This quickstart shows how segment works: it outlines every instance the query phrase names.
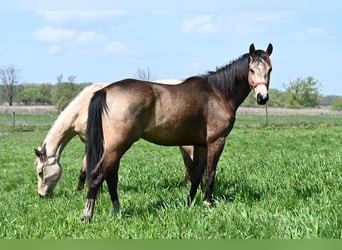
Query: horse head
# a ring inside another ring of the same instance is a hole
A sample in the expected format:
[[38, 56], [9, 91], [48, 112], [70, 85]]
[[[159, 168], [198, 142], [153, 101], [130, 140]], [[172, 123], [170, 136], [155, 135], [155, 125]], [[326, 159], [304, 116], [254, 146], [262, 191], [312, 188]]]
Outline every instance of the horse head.
[[53, 191], [57, 183], [61, 176], [62, 170], [61, 166], [56, 159], [56, 157], [47, 157], [45, 145], [41, 148], [35, 148], [34, 150], [37, 157], [34, 162], [36, 168], [38, 180], [38, 193], [40, 197], [47, 197], [53, 195]]
[[272, 68], [271, 62], [269, 57], [273, 51], [273, 47], [271, 43], [270, 43], [265, 51], [261, 50], [255, 50], [254, 44], [250, 44], [249, 53], [250, 59], [249, 64], [248, 81], [251, 88], [253, 92], [258, 104], [266, 104], [268, 100], [268, 92], [270, 77], [270, 75]]

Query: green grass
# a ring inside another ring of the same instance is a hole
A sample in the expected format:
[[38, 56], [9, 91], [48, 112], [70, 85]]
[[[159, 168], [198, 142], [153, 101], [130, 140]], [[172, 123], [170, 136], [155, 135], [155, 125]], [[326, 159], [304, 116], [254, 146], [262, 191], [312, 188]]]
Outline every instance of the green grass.
[[239, 115], [235, 127], [227, 139], [225, 149], [219, 162], [214, 191], [215, 207], [207, 209], [202, 206], [203, 193], [199, 190], [194, 204], [189, 208], [185, 205], [189, 189], [183, 187], [184, 172], [181, 157], [176, 147], [162, 147], [140, 140], [122, 158], [119, 176], [119, 194], [121, 205], [121, 213], [118, 217], [112, 213], [109, 195], [106, 187], [97, 200], [94, 217], [91, 224], [82, 225], [79, 219], [84, 205], [86, 193], [75, 195], [78, 176], [84, 145], [76, 137], [64, 150], [61, 161], [63, 168], [63, 175], [53, 198], [39, 199], [36, 190], [37, 181], [33, 163], [33, 147], [40, 145], [56, 116], [24, 115], [17, 117], [18, 127], [11, 126], [11, 116], [0, 115], [0, 132], [5, 133], [0, 136], [0, 239], [37, 238], [56, 239], [73, 238], [169, 238], [205, 239], [278, 238], [342, 238], [342, 118], [338, 116], [269, 116], [269, 125], [265, 126], [265, 117], [259, 116]]

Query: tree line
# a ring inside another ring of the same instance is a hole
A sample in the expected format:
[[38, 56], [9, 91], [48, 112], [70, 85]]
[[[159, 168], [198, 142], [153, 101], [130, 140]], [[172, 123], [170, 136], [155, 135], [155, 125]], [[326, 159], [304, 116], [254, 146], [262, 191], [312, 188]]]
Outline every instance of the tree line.
[[[20, 105], [53, 105], [60, 111], [62, 111], [77, 95], [80, 92], [87, 86], [92, 83], [76, 83], [65, 81], [63, 81], [56, 84], [44, 83], [38, 84], [34, 83], [17, 85], [14, 97], [12, 98], [13, 102], [10, 104], [4, 94], [0, 98], [0, 103], [7, 103], [12, 106], [13, 104]], [[4, 88], [4, 84], [0, 87]]]
[[[82, 83], [75, 83], [76, 76], [69, 76], [65, 81], [62, 74], [58, 76], [56, 84], [46, 83], [35, 84], [37, 83], [18, 84], [18, 78], [19, 70], [12, 66], [0, 68], [1, 91], [0, 100], [0, 104], [7, 103], [10, 105], [16, 104], [23, 105], [54, 105], [59, 111], [63, 110], [76, 95], [85, 87], [92, 84], [88, 82]], [[268, 104], [269, 107], [300, 108], [313, 108], [323, 106], [328, 106], [334, 110], [342, 110], [342, 96], [323, 96], [320, 92], [320, 83], [311, 76], [305, 78], [298, 78], [284, 85], [285, 91], [270, 88], [269, 92], [270, 98]], [[144, 80], [151, 80], [152, 72], [148, 69], [137, 69], [136, 78]], [[252, 107], [257, 106], [252, 92], [241, 105], [245, 107]]]

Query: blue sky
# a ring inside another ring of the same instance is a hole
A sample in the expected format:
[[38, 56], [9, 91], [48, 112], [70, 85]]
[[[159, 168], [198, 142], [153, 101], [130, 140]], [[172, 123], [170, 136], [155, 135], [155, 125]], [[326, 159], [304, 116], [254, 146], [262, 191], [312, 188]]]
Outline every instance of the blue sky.
[[342, 1], [336, 0], [317, 1], [309, 0], [300, 1], [296, 0], [283, 1], [269, 0], [249, 1], [205, 0], [162, 1], [158, 0], [133, 1], [129, 0], [123, 1], [80, 0], [38, 1], [11, 0], [3, 2], [0, 12], [0, 66], [13, 65], [20, 69], [20, 83], [56, 83], [56, 78], [62, 73], [65, 79], [71, 75], [76, 76], [75, 82], [112, 82], [128, 77], [135, 77], [138, 69], [149, 68], [155, 79], [183, 79], [190, 76], [200, 74], [226, 64], [247, 52], [250, 44], [254, 43], [257, 48], [265, 49], [270, 41], [273, 45], [271, 87], [283, 90], [283, 85], [300, 77], [312, 76], [322, 84], [321, 93], [326, 94], [342, 95], [342, 83], [338, 82], [342, 71], [341, 65], [342, 55], [340, 48], [342, 40]]

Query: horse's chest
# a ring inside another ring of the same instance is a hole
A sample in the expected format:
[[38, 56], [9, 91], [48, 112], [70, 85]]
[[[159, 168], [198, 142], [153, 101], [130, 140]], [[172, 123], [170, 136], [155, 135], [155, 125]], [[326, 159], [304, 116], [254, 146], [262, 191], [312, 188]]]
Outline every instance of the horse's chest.
[[225, 105], [223, 105], [219, 103], [213, 103], [212, 105], [208, 107], [207, 128], [207, 140], [210, 141], [214, 141], [218, 138], [222, 137], [226, 137], [230, 132], [233, 127], [235, 120], [235, 114]]

